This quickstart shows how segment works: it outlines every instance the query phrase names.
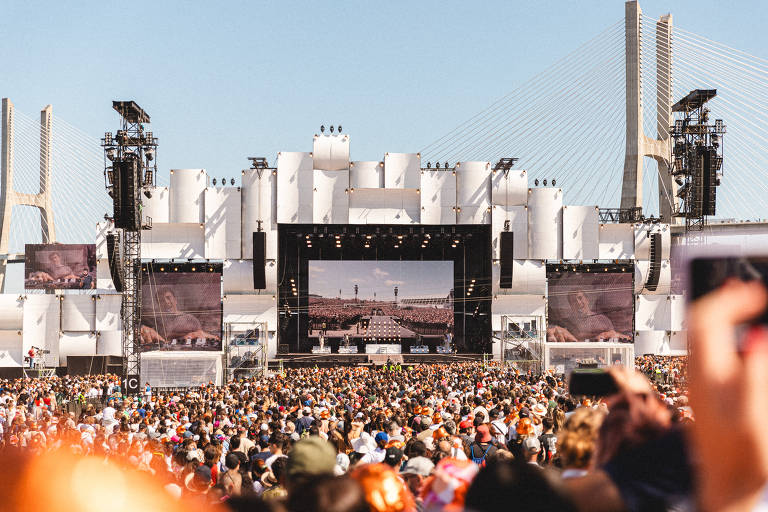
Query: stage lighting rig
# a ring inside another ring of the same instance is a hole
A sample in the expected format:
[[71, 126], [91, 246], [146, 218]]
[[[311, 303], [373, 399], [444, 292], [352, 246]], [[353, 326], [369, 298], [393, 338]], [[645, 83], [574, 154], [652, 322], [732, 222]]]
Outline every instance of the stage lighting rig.
[[494, 172], [501, 171], [507, 172], [512, 168], [519, 159], [514, 157], [506, 157], [504, 158], [500, 158], [498, 162], [495, 165], [493, 169]]
[[151, 190], [155, 183], [157, 168], [155, 154], [158, 143], [152, 132], [145, 131], [145, 124], [150, 123], [150, 117], [135, 101], [112, 101], [112, 107], [120, 116], [120, 127], [114, 136], [108, 131], [101, 141], [105, 157], [104, 172], [106, 189], [113, 201], [113, 219], [115, 230], [120, 232], [120, 247], [114, 256], [118, 263], [116, 270], [123, 283], [121, 309], [122, 331], [121, 335], [123, 363], [123, 377], [140, 378], [140, 327], [141, 311], [140, 307], [141, 289], [141, 229], [151, 229], [151, 218], [142, 218], [142, 194], [148, 198], [152, 196]]
[[713, 124], [708, 121], [710, 113], [707, 102], [716, 96], [717, 91], [696, 89], [692, 91], [672, 106], [672, 111], [677, 115], [674, 124], [670, 127], [673, 143], [670, 159], [673, 164], [671, 172], [676, 184], [679, 188], [675, 195], [681, 201], [675, 207], [674, 216], [685, 219], [686, 233], [693, 232], [703, 233], [706, 217], [716, 215], [716, 188], [720, 183], [723, 161], [721, 140], [727, 129], [722, 119], [716, 119]]

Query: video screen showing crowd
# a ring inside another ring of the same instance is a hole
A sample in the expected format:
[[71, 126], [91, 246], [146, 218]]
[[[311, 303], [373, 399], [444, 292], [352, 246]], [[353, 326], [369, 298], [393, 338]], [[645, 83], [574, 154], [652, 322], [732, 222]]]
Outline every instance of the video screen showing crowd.
[[633, 295], [634, 275], [630, 272], [604, 272], [601, 267], [600, 272], [590, 271], [548, 272], [548, 311], [547, 342], [633, 342], [634, 297]]
[[453, 297], [453, 261], [356, 261], [309, 261], [309, 326], [307, 336], [315, 344], [323, 345], [332, 339], [344, 344], [361, 342], [376, 344], [402, 343], [420, 345], [431, 339], [436, 343], [450, 343], [453, 333], [454, 320]]
[[221, 335], [222, 331], [221, 270], [199, 272], [172, 272], [154, 271], [150, 269], [142, 273], [141, 322], [141, 351], [158, 350], [201, 351], [217, 351], [222, 349]]
[[25, 249], [25, 273], [24, 286], [26, 290], [80, 289], [87, 290], [96, 288], [96, 257], [95, 244], [26, 244]]

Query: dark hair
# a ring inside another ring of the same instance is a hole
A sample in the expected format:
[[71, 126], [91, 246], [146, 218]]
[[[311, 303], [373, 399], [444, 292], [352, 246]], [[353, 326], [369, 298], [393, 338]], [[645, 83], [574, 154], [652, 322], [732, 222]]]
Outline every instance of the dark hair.
[[358, 482], [346, 476], [337, 477], [327, 476], [317, 476], [306, 482], [289, 495], [288, 502], [288, 507], [291, 512], [369, 512], [370, 508], [366, 501], [364, 491]]
[[240, 464], [240, 458], [235, 452], [231, 452], [226, 455], [225, 460], [225, 464], [227, 468], [232, 469], [236, 469]]

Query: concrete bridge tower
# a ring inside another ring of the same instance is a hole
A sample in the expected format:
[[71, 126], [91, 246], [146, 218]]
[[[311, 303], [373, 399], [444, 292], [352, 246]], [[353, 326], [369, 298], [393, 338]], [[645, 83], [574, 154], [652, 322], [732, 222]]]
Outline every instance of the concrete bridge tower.
[[643, 207], [643, 157], [651, 157], [657, 162], [658, 170], [659, 212], [663, 222], [670, 223], [678, 201], [676, 196], [677, 186], [671, 175], [671, 150], [669, 133], [672, 122], [672, 15], [661, 16], [656, 25], [656, 105], [657, 133], [654, 139], [646, 136], [643, 129], [642, 78], [642, 12], [637, 0], [630, 0], [625, 3], [625, 50], [626, 82], [626, 139], [625, 160], [622, 185], [621, 208]]
[[55, 243], [55, 229], [51, 193], [51, 126], [52, 108], [50, 104], [41, 110], [40, 127], [40, 180], [39, 191], [33, 194], [16, 192], [13, 188], [14, 166], [14, 104], [7, 98], [2, 98], [2, 144], [0, 156], [0, 292], [4, 294], [6, 273], [9, 257], [9, 244], [13, 207], [17, 205], [34, 207], [40, 209], [41, 219], [42, 243]]

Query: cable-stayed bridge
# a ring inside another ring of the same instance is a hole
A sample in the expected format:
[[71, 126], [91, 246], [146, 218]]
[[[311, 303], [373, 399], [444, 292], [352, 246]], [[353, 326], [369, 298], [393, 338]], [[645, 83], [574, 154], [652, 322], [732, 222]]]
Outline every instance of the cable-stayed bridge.
[[[627, 2], [624, 17], [596, 32], [595, 36], [481, 111], [422, 148], [422, 160], [434, 162], [480, 160], [495, 161], [503, 157], [519, 157], [516, 168], [527, 169], [531, 180], [557, 180], [567, 203], [616, 207], [634, 203], [648, 215], [663, 215], [664, 208], [675, 201], [674, 185], [669, 176], [669, 106], [693, 89], [717, 89], [717, 96], [709, 103], [713, 118], [723, 119], [729, 128], [724, 143], [723, 179], [717, 197], [717, 217], [750, 220], [768, 218], [768, 186], [765, 179], [768, 150], [768, 60], [716, 41], [717, 35], [701, 34], [674, 25], [672, 16], [643, 14], [636, 2]], [[1, 228], [8, 244], [0, 250], [12, 255], [22, 253], [25, 244], [45, 241], [78, 242], [93, 240], [95, 225], [112, 206], [103, 186], [103, 155], [97, 135], [85, 133], [55, 115], [55, 110], [46, 107], [40, 117], [15, 110], [9, 100], [3, 108], [3, 176], [11, 176], [11, 183], [3, 182], [4, 205], [11, 200], [11, 216]]]

